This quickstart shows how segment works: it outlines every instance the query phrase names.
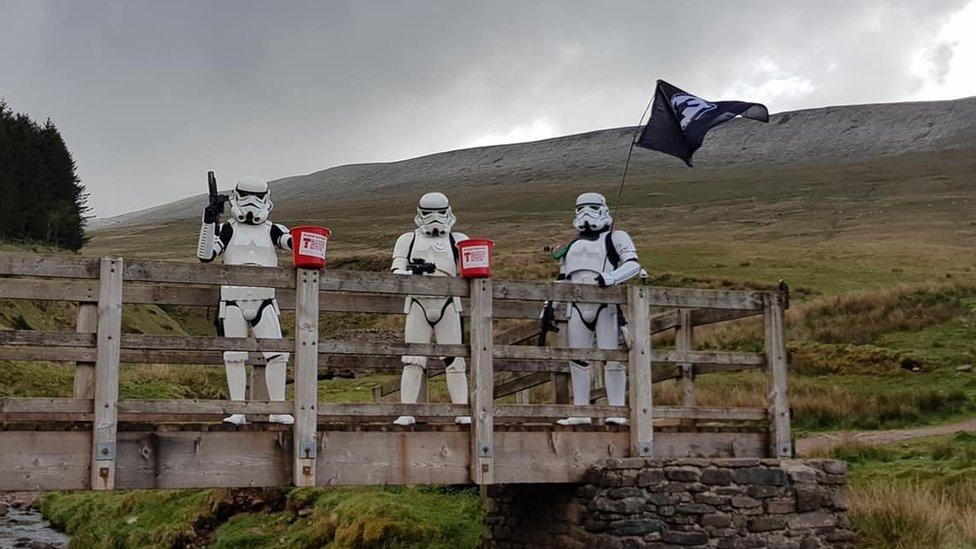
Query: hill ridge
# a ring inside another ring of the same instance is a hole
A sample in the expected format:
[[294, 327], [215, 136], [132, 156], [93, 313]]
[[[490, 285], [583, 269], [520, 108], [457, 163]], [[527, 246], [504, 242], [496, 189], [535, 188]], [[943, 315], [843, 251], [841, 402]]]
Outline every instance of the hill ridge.
[[[786, 111], [771, 115], [768, 125], [739, 118], [713, 130], [694, 160], [697, 170], [805, 164], [842, 163], [913, 152], [969, 147], [976, 144], [976, 97], [939, 101], [920, 101], [833, 106]], [[623, 126], [527, 142], [474, 147], [385, 162], [345, 164], [302, 175], [289, 176], [271, 182], [276, 204], [315, 199], [350, 199], [392, 189], [402, 192], [421, 185], [446, 189], [521, 182], [556, 183], [579, 179], [604, 183], [619, 177], [635, 126]], [[203, 193], [176, 201], [104, 219], [93, 220], [90, 227], [95, 230], [186, 219], [197, 216], [204, 202]], [[650, 151], [635, 151], [630, 174], [635, 177], [671, 177], [689, 175], [681, 160]]]

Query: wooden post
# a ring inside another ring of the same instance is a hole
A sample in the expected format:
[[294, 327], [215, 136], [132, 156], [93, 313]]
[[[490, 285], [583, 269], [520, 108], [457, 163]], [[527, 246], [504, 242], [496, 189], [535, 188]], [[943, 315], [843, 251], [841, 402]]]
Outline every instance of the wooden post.
[[[571, 404], [570, 391], [571, 381], [569, 373], [552, 373], [553, 404]], [[565, 323], [556, 335], [556, 347], [568, 347], [568, 329]]]
[[631, 456], [636, 457], [649, 457], [653, 455], [652, 398], [650, 311], [648, 288], [644, 286], [628, 286], [628, 309], [630, 316], [629, 322], [632, 341], [629, 353], [628, 372], [629, 384], [630, 436]]
[[[675, 348], [679, 351], [689, 351], [693, 350], [693, 327], [690, 309], [680, 309], [678, 312], [678, 325], [676, 329], [675, 340]], [[682, 405], [686, 407], [694, 407], [696, 404], [694, 389], [694, 365], [690, 363], [684, 363], [680, 365], [680, 378], [682, 397]], [[681, 425], [689, 427], [694, 425], [694, 420], [682, 420]]]
[[317, 270], [298, 268], [297, 273], [295, 326], [295, 373], [294, 393], [295, 419], [293, 436], [294, 456], [293, 466], [294, 472], [294, 485], [299, 486], [314, 486], [316, 481], [317, 427], [317, 383], [319, 274]]
[[426, 403], [430, 402], [429, 391], [429, 370], [424, 368], [423, 374], [421, 378], [421, 385], [420, 390], [418, 396], [418, 403]]
[[470, 348], [471, 390], [470, 406], [472, 415], [471, 436], [471, 475], [473, 483], [481, 485], [493, 483], [493, 396], [494, 386], [492, 356], [493, 352], [492, 297], [493, 288], [491, 280], [486, 278], [471, 279], [470, 288], [470, 321], [471, 325]]
[[785, 342], [785, 328], [782, 295], [768, 292], [764, 297], [764, 325], [767, 368], [770, 390], [767, 402], [770, 424], [770, 435], [771, 457], [788, 458], [793, 457], [793, 447], [791, 435], [789, 404], [787, 399], [788, 387], [788, 369]]
[[530, 389], [524, 389], [516, 393], [516, 404], [523, 405], [527, 405], [531, 403], [530, 394]]
[[606, 396], [604, 375], [605, 367], [605, 361], [590, 361], [591, 373], [591, 395], [601, 394], [604, 396], [593, 397], [591, 396], [591, 403], [594, 404], [607, 403]]
[[[74, 372], [74, 387], [73, 394], [74, 398], [93, 399], [95, 391], [95, 363], [89, 362], [76, 362]], [[98, 313], [98, 303], [81, 302], [78, 309], [76, 327], [76, 333], [97, 333]]]
[[99, 300], [97, 307], [97, 348], [95, 369], [93, 429], [91, 463], [91, 490], [110, 490], [114, 488], [115, 476], [117, 429], [117, 408], [122, 312], [122, 282], [123, 262], [122, 258], [102, 258], [100, 264]]
[[263, 363], [259, 364], [253, 364], [249, 384], [249, 400], [269, 400], [269, 395], [267, 390], [266, 371], [266, 365]]

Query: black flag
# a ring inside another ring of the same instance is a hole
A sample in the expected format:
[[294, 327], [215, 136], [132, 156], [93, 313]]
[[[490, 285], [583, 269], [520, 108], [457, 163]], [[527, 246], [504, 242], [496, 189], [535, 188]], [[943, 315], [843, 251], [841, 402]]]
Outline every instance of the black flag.
[[768, 122], [769, 117], [767, 108], [762, 104], [737, 101], [728, 101], [710, 102], [681, 90], [662, 80], [658, 80], [649, 121], [637, 139], [636, 145], [675, 156], [685, 161], [691, 167], [691, 158], [695, 151], [701, 147], [705, 134], [712, 128], [737, 116]]

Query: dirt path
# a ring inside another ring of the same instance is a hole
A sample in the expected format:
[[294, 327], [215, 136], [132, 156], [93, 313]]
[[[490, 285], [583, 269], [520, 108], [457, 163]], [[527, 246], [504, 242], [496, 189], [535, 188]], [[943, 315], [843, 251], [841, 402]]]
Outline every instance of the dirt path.
[[843, 431], [824, 433], [796, 439], [796, 453], [800, 456], [805, 456], [816, 450], [826, 450], [847, 442], [856, 442], [873, 445], [891, 443], [914, 438], [950, 434], [962, 431], [976, 431], [976, 417], [958, 422], [948, 424], [906, 429], [867, 431]]

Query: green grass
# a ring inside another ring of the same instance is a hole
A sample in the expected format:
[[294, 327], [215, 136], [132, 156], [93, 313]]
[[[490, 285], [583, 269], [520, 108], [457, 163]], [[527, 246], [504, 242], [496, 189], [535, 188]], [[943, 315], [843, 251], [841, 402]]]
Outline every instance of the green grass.
[[193, 541], [197, 536], [193, 525], [210, 511], [213, 491], [172, 491], [156, 490], [98, 494], [82, 492], [60, 494], [51, 493], [41, 497], [40, 506], [45, 517], [57, 528], [69, 534], [75, 547], [176, 547]]
[[[241, 492], [224, 490], [142, 491], [123, 493], [49, 493], [41, 499], [41, 511], [58, 528], [68, 533], [76, 547], [168, 547], [205, 545], [218, 548], [247, 547], [410, 547], [451, 548], [478, 547], [482, 533], [482, 505], [476, 490], [467, 489], [401, 487], [397, 488], [369, 488], [295, 489], [289, 492], [250, 490]], [[251, 510], [255, 497], [262, 499], [261, 512]]]
[[337, 547], [429, 547], [433, 548], [476, 547], [480, 542], [482, 532], [481, 519], [483, 511], [477, 491], [473, 489], [458, 491], [436, 488], [407, 488], [368, 489], [296, 490], [292, 496], [292, 501], [304, 505], [311, 505], [314, 513], [286, 537], [286, 544], [308, 547], [324, 546]]
[[958, 433], [950, 436], [935, 437], [881, 446], [869, 446], [854, 443], [841, 446], [825, 453], [826, 457], [847, 460], [852, 521], [864, 547], [971, 547], [976, 545], [976, 433]]

